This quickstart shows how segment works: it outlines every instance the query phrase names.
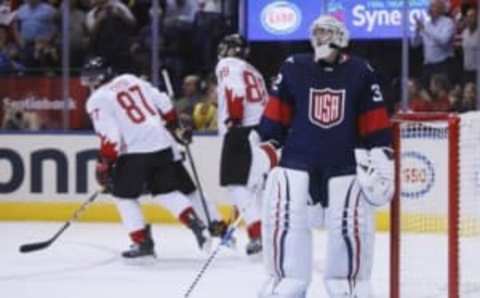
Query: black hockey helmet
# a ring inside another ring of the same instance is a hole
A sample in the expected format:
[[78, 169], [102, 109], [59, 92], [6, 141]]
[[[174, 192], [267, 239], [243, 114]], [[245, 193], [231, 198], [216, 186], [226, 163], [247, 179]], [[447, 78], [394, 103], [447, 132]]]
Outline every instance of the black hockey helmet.
[[108, 62], [104, 58], [99, 56], [88, 58], [84, 65], [81, 72], [81, 81], [82, 85], [91, 87], [95, 88], [111, 78], [113, 76], [113, 72], [111, 67]]
[[217, 51], [218, 58], [232, 57], [236, 57], [246, 59], [249, 53], [249, 47], [245, 39], [239, 34], [232, 34], [224, 37], [218, 46]]

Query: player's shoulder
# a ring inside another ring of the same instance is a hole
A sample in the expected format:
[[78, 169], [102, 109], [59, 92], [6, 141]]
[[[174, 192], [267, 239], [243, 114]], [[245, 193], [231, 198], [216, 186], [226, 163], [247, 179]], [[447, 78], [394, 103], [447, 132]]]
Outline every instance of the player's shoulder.
[[130, 85], [137, 82], [142, 82], [144, 81], [140, 78], [132, 74], [128, 73], [124, 73], [124, 74], [119, 75], [114, 78], [109, 82], [107, 84], [109, 89], [115, 89], [122, 86]]
[[361, 57], [353, 55], [345, 55], [340, 59], [344, 59], [348, 67], [353, 68], [359, 69], [361, 71], [367, 73], [375, 73], [375, 69], [373, 67], [369, 62], [369, 61]]
[[91, 93], [87, 100], [86, 105], [86, 109], [87, 113], [89, 113], [95, 109], [102, 105], [102, 98], [106, 97], [105, 96], [105, 91], [102, 86]]
[[246, 61], [235, 57], [227, 57], [220, 59], [216, 67], [216, 72], [217, 72], [224, 68], [235, 69], [239, 69], [244, 68], [249, 64]]
[[134, 75], [130, 74], [122, 74], [113, 78], [92, 92], [87, 101], [86, 106], [87, 111], [89, 112], [96, 108], [104, 107], [108, 105], [107, 104], [116, 93], [127, 88], [132, 85], [137, 83], [141, 80]]
[[288, 72], [294, 71], [297, 69], [303, 70], [304, 69], [311, 66], [314, 62], [313, 58], [313, 54], [309, 53], [298, 53], [300, 54], [295, 54], [290, 56], [286, 58], [282, 64], [281, 68], [281, 72], [285, 73]]
[[313, 53], [299, 53], [298, 54], [294, 54], [286, 58], [283, 63], [285, 65], [309, 65], [314, 63]]

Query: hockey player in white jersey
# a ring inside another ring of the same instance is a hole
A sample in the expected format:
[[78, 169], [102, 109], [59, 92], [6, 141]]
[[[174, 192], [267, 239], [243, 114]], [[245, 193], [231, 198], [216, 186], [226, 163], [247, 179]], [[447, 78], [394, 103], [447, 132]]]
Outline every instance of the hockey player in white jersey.
[[[86, 109], [92, 121], [96, 133], [100, 138], [100, 147], [96, 170], [97, 180], [113, 197], [124, 224], [133, 243], [129, 249], [121, 254], [126, 259], [155, 256], [153, 240], [151, 236], [150, 227], [145, 222], [138, 199], [146, 187], [156, 200], [169, 210], [193, 232], [200, 248], [206, 248], [209, 243], [209, 236], [205, 224], [200, 220], [187, 197], [177, 190], [183, 189], [183, 179], [177, 179], [178, 169], [174, 161], [171, 132], [179, 142], [190, 142], [191, 132], [176, 129], [176, 113], [168, 96], [160, 92], [149, 83], [131, 74], [125, 74], [113, 77], [111, 69], [103, 58], [95, 57], [87, 61], [82, 71], [81, 79], [83, 84], [90, 87], [92, 92], [87, 101]], [[172, 131], [167, 131], [162, 121], [166, 121]], [[160, 194], [170, 193], [168, 197], [160, 197]]]
[[245, 40], [239, 34], [233, 34], [225, 37], [218, 46], [218, 53], [219, 61], [216, 68], [218, 107], [218, 122], [219, 132], [223, 139], [220, 174], [220, 185], [226, 187], [229, 197], [237, 208], [242, 214], [247, 225], [247, 231], [250, 241], [247, 245], [246, 252], [249, 256], [260, 255], [262, 250], [261, 241], [261, 202], [260, 198], [264, 175], [276, 164], [277, 155], [273, 146], [260, 144], [255, 129], [259, 122], [268, 98], [266, 86], [263, 78], [257, 69], [246, 61], [249, 49]]

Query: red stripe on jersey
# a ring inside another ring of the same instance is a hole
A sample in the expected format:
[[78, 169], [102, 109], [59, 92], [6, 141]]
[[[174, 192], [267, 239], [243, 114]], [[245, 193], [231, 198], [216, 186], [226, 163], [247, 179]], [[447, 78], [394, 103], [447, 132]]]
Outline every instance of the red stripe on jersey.
[[242, 121], [244, 114], [243, 97], [239, 97], [235, 96], [232, 89], [226, 88], [225, 91], [225, 95], [227, 103], [228, 117], [229, 119], [234, 121], [235, 122], [239, 123]]
[[116, 148], [118, 143], [112, 142], [105, 137], [106, 136], [99, 135], [100, 139], [101, 139], [100, 150], [100, 155], [105, 158], [111, 161], [115, 161], [116, 160], [118, 156], [118, 152]]
[[177, 114], [175, 110], [173, 109], [168, 112], [164, 114], [161, 114], [163, 118], [167, 123], [168, 124], [176, 123], [177, 121]]
[[283, 125], [287, 126], [290, 124], [292, 116], [292, 110], [291, 106], [286, 103], [281, 101], [278, 97], [274, 96], [270, 96], [270, 97], [264, 112], [264, 116], [275, 122], [279, 122]]
[[358, 122], [359, 132], [361, 136], [365, 136], [380, 130], [385, 129], [390, 127], [390, 124], [386, 109], [384, 107], [380, 107], [362, 114], [359, 118]]

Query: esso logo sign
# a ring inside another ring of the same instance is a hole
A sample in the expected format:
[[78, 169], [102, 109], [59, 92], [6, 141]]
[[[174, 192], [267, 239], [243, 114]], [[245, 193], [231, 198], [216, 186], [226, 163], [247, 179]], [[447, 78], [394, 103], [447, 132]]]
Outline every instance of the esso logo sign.
[[431, 189], [435, 182], [435, 171], [432, 162], [424, 155], [415, 151], [409, 151], [402, 154], [401, 165], [401, 177], [402, 189], [401, 196], [407, 198], [418, 199], [427, 194]]
[[302, 16], [300, 9], [294, 4], [290, 2], [286, 1], [278, 1], [270, 4], [264, 7], [261, 14], [261, 21], [264, 29], [273, 34], [279, 35], [288, 34], [294, 31], [299, 27], [301, 22]]

